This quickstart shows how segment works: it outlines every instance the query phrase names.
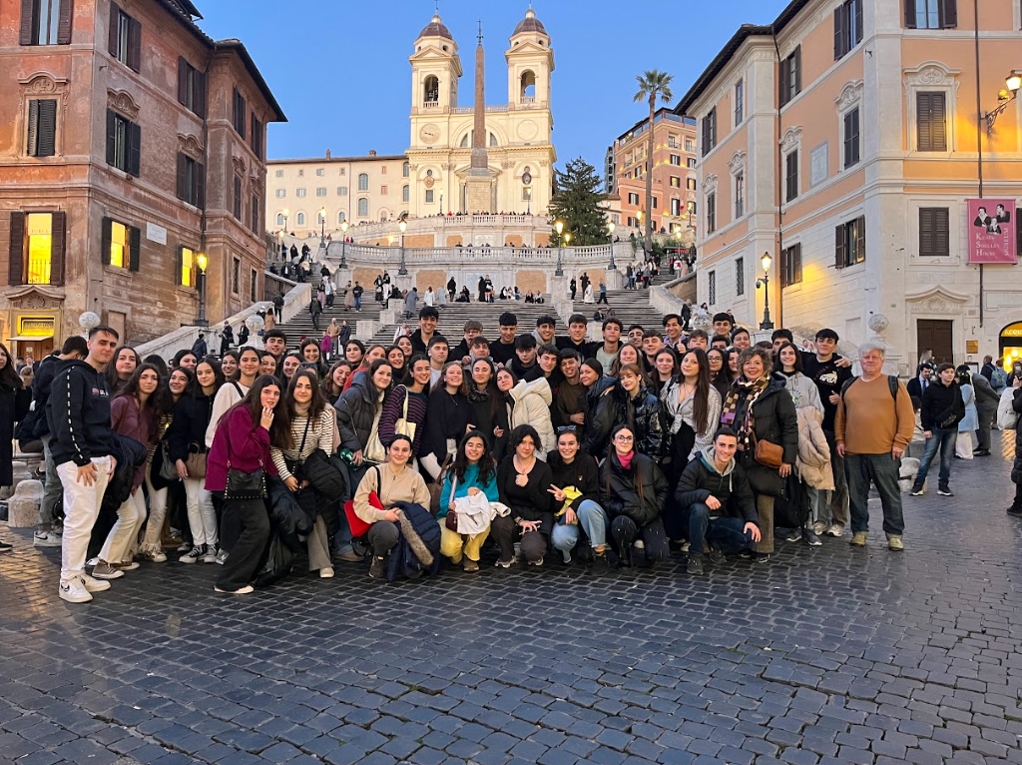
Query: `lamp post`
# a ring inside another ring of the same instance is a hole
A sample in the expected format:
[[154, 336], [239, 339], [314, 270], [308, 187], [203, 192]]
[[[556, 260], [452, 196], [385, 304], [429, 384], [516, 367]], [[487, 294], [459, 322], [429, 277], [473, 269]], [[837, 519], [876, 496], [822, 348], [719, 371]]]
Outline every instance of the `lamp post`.
[[763, 278], [757, 281], [757, 288], [762, 286], [764, 290], [764, 310], [763, 319], [760, 324], [760, 330], [772, 330], [775, 324], [770, 320], [769, 307], [769, 271], [772, 263], [772, 259], [769, 252], [765, 252], [761, 258], [761, 263], [764, 273]]
[[557, 261], [555, 273], [555, 276], [559, 277], [563, 276], [562, 261], [562, 254], [561, 250], [562, 246], [562, 234], [564, 226], [563, 221], [557, 220], [555, 223], [555, 229], [557, 233], [557, 240], [558, 244], [557, 255]]
[[286, 252], [286, 248], [284, 244], [284, 231], [280, 229], [277, 233], [280, 250], [279, 250], [281, 259], [285, 261], [287, 260]]
[[610, 261], [607, 271], [616, 271], [616, 264], [614, 254], [614, 243], [613, 238], [616, 227], [615, 223], [612, 221], [608, 223], [608, 227], [611, 251], [610, 256]]
[[321, 236], [320, 249], [325, 249], [325, 231], [326, 207], [321, 207], [318, 213], [320, 219], [321, 227]]
[[341, 269], [347, 269], [346, 256], [347, 236], [346, 236], [349, 226], [347, 220], [343, 220], [340, 227], [343, 235], [342, 244], [342, 256], [340, 266]]
[[527, 215], [531, 215], [531, 205], [532, 187], [526, 187], [525, 191], [527, 202]]
[[289, 209], [285, 207], [282, 213], [284, 219], [284, 223], [283, 230], [286, 235], [287, 232], [287, 225], [289, 218]]
[[637, 214], [639, 233], [643, 245], [644, 261], [646, 260], [646, 252], [647, 244], [644, 238], [644, 232], [643, 224], [644, 210], [638, 210]]
[[401, 220], [399, 224], [401, 235], [400, 252], [401, 258], [400, 262], [399, 275], [406, 276], [408, 272], [406, 267], [405, 258], [404, 236], [407, 228], [407, 223], [405, 220]]
[[199, 253], [196, 257], [196, 261], [200, 272], [199, 277], [199, 311], [198, 316], [195, 322], [197, 326], [204, 327], [208, 326], [208, 321], [206, 315], [206, 270], [208, 263], [208, 257], [203, 253]]

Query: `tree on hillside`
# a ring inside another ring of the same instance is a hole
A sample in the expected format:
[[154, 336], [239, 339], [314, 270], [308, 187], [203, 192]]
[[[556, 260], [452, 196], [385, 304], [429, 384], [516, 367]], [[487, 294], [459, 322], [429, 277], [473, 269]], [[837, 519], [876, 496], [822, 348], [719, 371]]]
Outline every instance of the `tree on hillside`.
[[[571, 234], [571, 245], [582, 246], [601, 244], [607, 241], [608, 235], [606, 214], [600, 205], [607, 197], [601, 190], [602, 180], [594, 167], [580, 157], [567, 162], [563, 171], [555, 169], [555, 193], [549, 206], [549, 214], [553, 221], [561, 220], [564, 225], [563, 231]], [[550, 239], [557, 243], [556, 227]]]
[[640, 89], [633, 98], [633, 102], [648, 101], [649, 111], [648, 134], [648, 144], [645, 168], [646, 189], [645, 196], [645, 226], [644, 247], [648, 248], [652, 238], [653, 229], [652, 210], [652, 187], [654, 164], [654, 117], [656, 109], [656, 103], [658, 96], [665, 104], [673, 100], [673, 96], [670, 86], [674, 76], [656, 69], [647, 71], [636, 77]]

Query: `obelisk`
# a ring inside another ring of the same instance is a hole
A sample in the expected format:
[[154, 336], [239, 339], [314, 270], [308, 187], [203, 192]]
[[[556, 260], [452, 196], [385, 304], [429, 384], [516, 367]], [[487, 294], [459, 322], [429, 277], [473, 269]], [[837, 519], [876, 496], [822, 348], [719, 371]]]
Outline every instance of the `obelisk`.
[[491, 178], [488, 166], [485, 114], [484, 54], [480, 20], [476, 58], [474, 118], [472, 149], [470, 171], [467, 184], [467, 201], [469, 213], [491, 212]]

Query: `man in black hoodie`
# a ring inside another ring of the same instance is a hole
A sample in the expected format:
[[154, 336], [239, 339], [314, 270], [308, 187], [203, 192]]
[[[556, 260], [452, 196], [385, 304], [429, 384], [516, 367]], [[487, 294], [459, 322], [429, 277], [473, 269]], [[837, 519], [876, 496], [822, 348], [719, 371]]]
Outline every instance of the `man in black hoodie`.
[[715, 556], [725, 551], [748, 549], [761, 538], [754, 496], [745, 471], [734, 458], [737, 448], [737, 435], [729, 427], [722, 427], [716, 433], [713, 444], [687, 465], [680, 479], [676, 492], [677, 505], [689, 512], [689, 548], [687, 570], [688, 574], [701, 574], [703, 570], [704, 539], [713, 542]]
[[67, 602], [80, 603], [92, 600], [92, 593], [108, 589], [110, 583], [94, 579], [84, 573], [90, 535], [98, 516], [107, 484], [117, 466], [112, 450], [110, 394], [103, 372], [113, 356], [119, 337], [115, 330], [106, 326], [98, 326], [89, 331], [88, 354], [85, 360], [72, 359], [64, 362], [53, 382], [48, 409], [52, 453], [63, 488], [63, 502], [65, 514], [59, 594]]
[[47, 407], [54, 379], [66, 361], [85, 359], [88, 354], [87, 340], [77, 334], [66, 339], [60, 352], [45, 358], [41, 361], [33, 385], [33, 400], [31, 409], [35, 424], [34, 434], [43, 441], [45, 468], [45, 477], [44, 490], [39, 512], [39, 523], [34, 536], [34, 545], [40, 547], [61, 547], [61, 535], [53, 530], [53, 512], [57, 499], [61, 496], [62, 488], [57, 472], [50, 444], [51, 437], [47, 415]]

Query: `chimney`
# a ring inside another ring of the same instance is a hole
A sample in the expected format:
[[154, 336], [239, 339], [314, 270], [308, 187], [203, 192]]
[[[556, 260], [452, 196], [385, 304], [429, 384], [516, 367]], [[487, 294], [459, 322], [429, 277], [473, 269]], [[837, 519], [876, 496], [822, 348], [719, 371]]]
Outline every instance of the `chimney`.
[[326, 159], [331, 159], [331, 151], [332, 150], [328, 149], [326, 151]]
[[369, 152], [369, 156], [372, 157], [378, 156], [377, 155], [377, 151], [375, 150], [370, 150]]

